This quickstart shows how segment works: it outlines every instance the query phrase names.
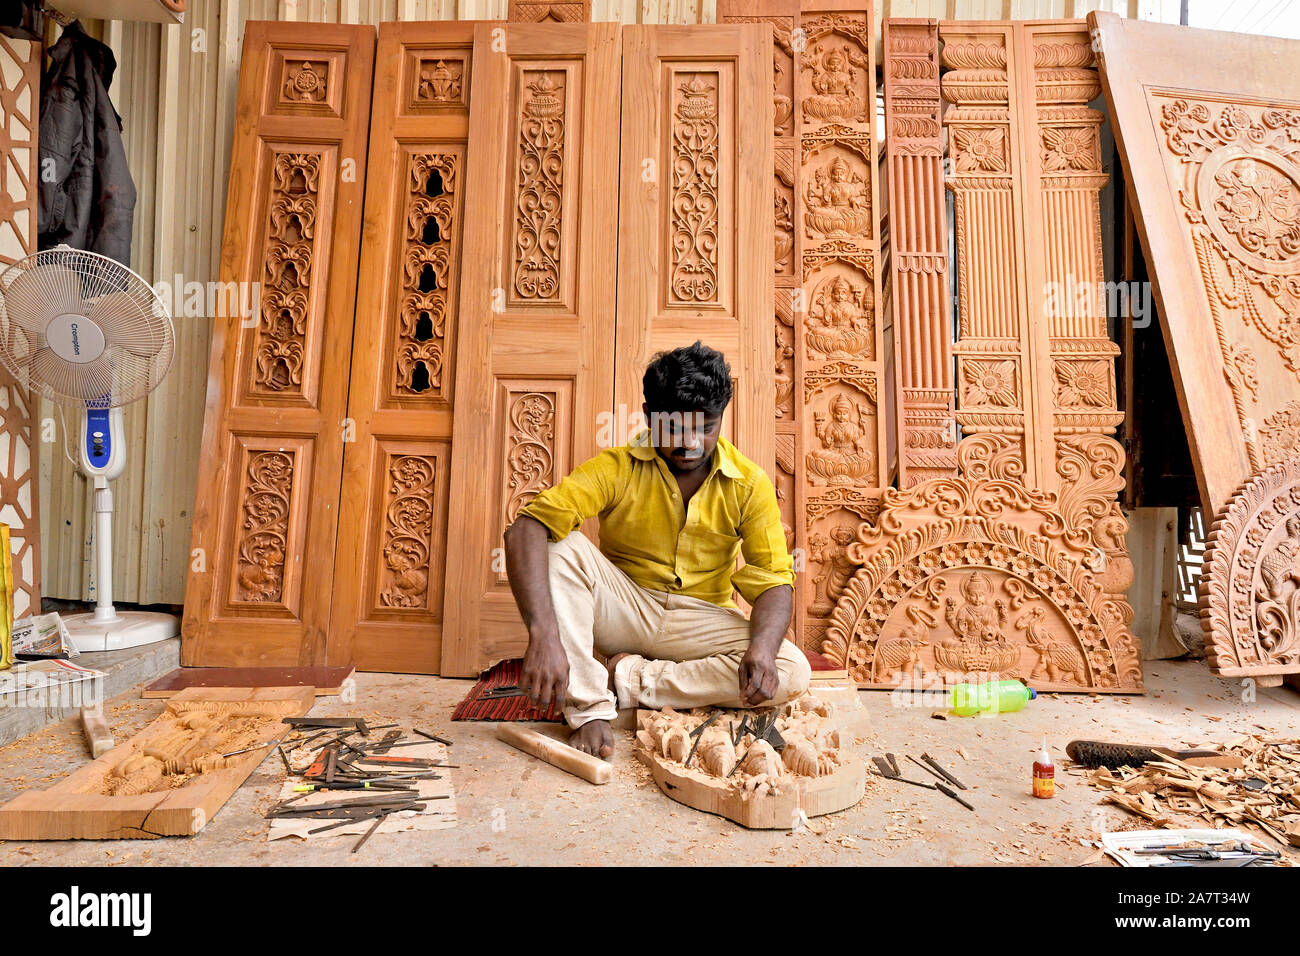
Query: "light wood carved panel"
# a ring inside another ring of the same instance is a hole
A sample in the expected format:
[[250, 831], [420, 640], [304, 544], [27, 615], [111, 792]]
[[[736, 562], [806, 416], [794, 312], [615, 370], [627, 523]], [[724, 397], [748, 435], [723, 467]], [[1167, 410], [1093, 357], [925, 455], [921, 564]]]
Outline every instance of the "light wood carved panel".
[[522, 654], [528, 640], [504, 576], [502, 532], [524, 504], [598, 450], [598, 429], [609, 414], [615, 385], [612, 359], [618, 227], [618, 135], [619, 41], [617, 24], [543, 24], [476, 25], [471, 102], [494, 104], [492, 109], [476, 109], [470, 119], [468, 145], [471, 162], [463, 185], [475, 211], [464, 222], [454, 386], [455, 438], [452, 447], [447, 535], [455, 550], [446, 567], [441, 674], [469, 677], [493, 660]]
[[1020, 481], [961, 478], [933, 478], [910, 489], [886, 491], [877, 523], [860, 525], [847, 548], [848, 560], [861, 567], [848, 583], [832, 617], [822, 651], [862, 685], [923, 687], [966, 680], [1021, 679], [1039, 690], [1133, 692], [1143, 689], [1139, 651], [1126, 623], [1130, 614], [1122, 598], [1108, 592], [1103, 578], [1092, 570], [1092, 548], [1068, 535], [1065, 516], [1054, 493], [1028, 489]]
[[314, 687], [264, 687], [256, 688], [186, 688], [169, 699], [162, 714], [137, 733], [46, 790], [29, 790], [0, 807], [0, 838], [8, 840], [72, 839], [141, 839], [194, 835], [202, 829], [266, 757], [270, 749], [258, 746], [284, 735], [283, 718], [302, 716], [315, 704]]
[[[0, 36], [0, 273], [12, 263], [36, 251], [37, 147], [41, 44]], [[41, 554], [38, 467], [35, 439], [36, 409], [28, 391], [17, 384], [5, 369], [0, 368], [0, 521], [9, 527], [14, 590], [13, 614], [16, 619], [41, 610]]]
[[768, 0], [762, 3], [719, 3], [720, 21], [770, 23], [773, 34], [774, 250], [775, 306], [777, 470], [774, 474], [790, 540], [801, 568], [796, 584], [795, 634], [804, 647], [818, 648], [830, 614], [852, 571], [844, 550], [858, 523], [873, 518], [888, 477], [879, 251], [879, 192], [876, 161], [874, 31], [872, 6], [859, 0]]
[[1206, 636], [1207, 657], [1213, 670], [1224, 677], [1253, 676], [1263, 685], [1279, 686], [1284, 674], [1300, 673], [1300, 458], [1293, 457], [1269, 466], [1237, 492], [1210, 530], [1199, 586], [1201, 613]]
[[772, 303], [771, 132], [771, 39], [768, 30], [754, 25], [706, 25], [698, 26], [627, 26], [622, 29], [622, 108], [615, 408], [636, 415], [642, 404], [641, 375], [654, 353], [701, 341], [725, 354], [731, 366], [736, 391], [725, 428], [742, 453], [771, 472], [775, 460]]
[[[373, 27], [319, 24], [249, 22], [245, 38], [220, 280], [261, 285], [258, 312], [248, 323], [236, 316], [216, 319], [183, 624], [183, 663], [192, 666], [324, 664], [335, 580], [334, 561], [357, 270], [374, 45]], [[354, 585], [340, 576], [338, 587]]]
[[1206, 512], [1219, 515], [1245, 481], [1265, 468], [1300, 455], [1300, 235], [1300, 95], [1293, 77], [1300, 42], [1126, 21], [1106, 14], [1088, 19], [1096, 37], [1107, 98], [1143, 246], [1151, 271], [1183, 418]]
[[468, 151], [474, 22], [441, 21], [380, 25], [377, 61], [399, 66], [376, 75], [373, 98], [363, 247], [361, 251], [348, 409], [351, 431], [345, 444], [335, 571], [347, 585], [336, 588], [328, 660], [368, 670], [437, 673], [440, 668], [462, 242], [467, 206]]
[[591, 0], [557, 0], [551, 3], [544, 0], [509, 0], [508, 9], [508, 21], [513, 22], [561, 22], [589, 22], [591, 18]]
[[943, 163], [944, 139], [940, 116], [938, 23], [934, 20], [886, 19], [882, 43], [890, 217], [891, 270], [896, 377], [899, 487], [907, 488], [933, 477], [950, 477], [957, 473], [957, 428], [954, 416], [953, 333], [950, 299]]

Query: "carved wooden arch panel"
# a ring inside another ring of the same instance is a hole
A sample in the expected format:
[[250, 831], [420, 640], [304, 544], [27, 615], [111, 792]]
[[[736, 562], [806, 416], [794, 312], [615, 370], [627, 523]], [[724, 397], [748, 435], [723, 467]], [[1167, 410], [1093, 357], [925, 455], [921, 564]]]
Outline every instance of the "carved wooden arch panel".
[[1088, 19], [1100, 53], [1101, 72], [1143, 247], [1150, 266], [1175, 382], [1206, 512], [1219, 515], [1243, 483], [1260, 470], [1300, 455], [1300, 336], [1295, 319], [1300, 301], [1300, 95], [1296, 95], [1292, 65], [1300, 55], [1300, 41], [1205, 31], [1094, 14]]
[[250, 21], [246, 27], [220, 281], [261, 286], [257, 312], [247, 322], [239, 315], [216, 318], [184, 614], [182, 660], [187, 666], [305, 665], [325, 660], [333, 589], [335, 548], [357, 269], [374, 44], [373, 27]]
[[1137, 646], [1127, 628], [1127, 604], [1107, 589], [1091, 547], [1073, 540], [1055, 494], [1027, 489], [1020, 481], [935, 478], [909, 489], [886, 491], [875, 524], [862, 523], [845, 547], [848, 562], [857, 566], [833, 612], [822, 651], [861, 684], [923, 688], [966, 680], [1021, 679], [1045, 691], [1139, 692], [1143, 685]]
[[1224, 677], [1252, 676], [1265, 685], [1279, 685], [1283, 674], [1300, 673], [1300, 458], [1292, 457], [1272, 465], [1244, 485], [1216, 519], [1209, 533], [1199, 587], [1201, 611], [1210, 667]]
[[336, 588], [328, 663], [351, 663], [363, 670], [439, 673], [441, 667], [443, 611], [463, 231], [468, 199], [466, 188], [475, 23], [467, 21], [380, 24], [377, 60], [396, 66], [375, 76], [365, 212], [366, 242], [361, 253], [348, 408], [349, 436], [345, 449], [335, 566], [349, 586]]
[[547, 22], [591, 22], [591, 0], [554, 0], [550, 3], [545, 0], [509, 0], [508, 9], [508, 21], [521, 23], [532, 22], [536, 23]]

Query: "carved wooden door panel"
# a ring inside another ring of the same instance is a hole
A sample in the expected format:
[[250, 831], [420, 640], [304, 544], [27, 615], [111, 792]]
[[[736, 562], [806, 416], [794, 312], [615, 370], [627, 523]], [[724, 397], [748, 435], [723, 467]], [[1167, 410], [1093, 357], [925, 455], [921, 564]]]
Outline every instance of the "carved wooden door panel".
[[456, 410], [450, 493], [449, 542], [443, 622], [442, 674], [470, 677], [489, 661], [522, 654], [527, 638], [506, 582], [501, 535], [530, 498], [599, 450], [598, 431], [612, 404], [615, 281], [618, 240], [618, 121], [619, 52], [617, 24], [478, 24], [475, 33], [471, 98], [496, 107], [474, 111], [469, 130], [470, 169], [464, 185], [480, 211], [464, 225], [454, 406]]
[[1206, 513], [1215, 516], [1200, 587], [1209, 661], [1219, 673], [1277, 684], [1281, 674], [1300, 671], [1300, 590], [1293, 580], [1300, 540], [1296, 458], [1300, 458], [1300, 166], [1300, 98], [1293, 75], [1300, 43], [1278, 38], [1214, 32], [1090, 15], [1108, 102], [1141, 240], [1150, 269], [1181, 409]]
[[622, 114], [615, 405], [623, 422], [642, 407], [642, 371], [654, 353], [700, 341], [726, 354], [733, 371], [735, 394], [724, 428], [743, 454], [773, 473], [775, 452], [772, 313], [773, 251], [771, 200], [772, 138], [771, 33], [764, 25], [658, 26], [636, 25], [622, 30]]
[[259, 305], [247, 323], [238, 316], [216, 319], [192, 541], [194, 549], [185, 602], [183, 660], [186, 665], [292, 665], [324, 662], [333, 587], [353, 585], [333, 572], [362, 202], [374, 44], [373, 27], [323, 24], [250, 22], [246, 29], [220, 277], [224, 283], [260, 283]]
[[360, 265], [336, 562], [337, 576], [328, 661], [368, 670], [437, 673], [441, 665], [442, 618], [462, 236], [464, 226], [474, 23], [463, 21], [381, 24], [377, 60], [391, 66], [375, 77], [363, 246]]

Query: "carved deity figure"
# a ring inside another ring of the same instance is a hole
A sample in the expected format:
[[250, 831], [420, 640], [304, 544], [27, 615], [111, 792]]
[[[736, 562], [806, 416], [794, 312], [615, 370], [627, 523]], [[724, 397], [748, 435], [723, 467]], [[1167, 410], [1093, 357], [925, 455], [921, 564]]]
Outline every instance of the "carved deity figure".
[[817, 289], [808, 316], [806, 337], [809, 348], [824, 354], [840, 354], [870, 358], [873, 344], [873, 325], [870, 313], [869, 289], [865, 286], [857, 290], [844, 276], [835, 276]]
[[1045, 623], [1047, 614], [1043, 606], [1033, 606], [1014, 623], [1017, 629], [1025, 632], [1027, 642], [1037, 655], [1037, 661], [1028, 679], [1033, 680], [1043, 672], [1050, 682], [1087, 683], [1087, 676], [1082, 656], [1077, 649], [1067, 644], [1057, 641]]
[[829, 419], [825, 412], [815, 412], [814, 417], [814, 430], [823, 447], [807, 456], [808, 469], [817, 479], [834, 484], [851, 483], [865, 478], [870, 474], [874, 461], [870, 449], [871, 427], [868, 408], [864, 404], [852, 401], [842, 394], [832, 402]]
[[826, 50], [817, 45], [802, 58], [801, 67], [812, 74], [810, 84], [812, 92], [803, 96], [803, 114], [816, 119], [849, 122], [861, 119], [865, 103], [859, 91], [862, 75], [852, 67], [868, 68], [870, 64], [867, 57], [844, 46], [833, 46]]
[[187, 710], [175, 714], [168, 731], [155, 737], [112, 769], [104, 781], [104, 793], [111, 795], [128, 796], [157, 791], [175, 785], [171, 777], [200, 774], [227, 767], [238, 758], [221, 756], [258, 743], [270, 718], [204, 710]]
[[1008, 642], [1003, 632], [1008, 616], [1007, 604], [1003, 599], [992, 600], [992, 583], [981, 571], [974, 571], [961, 585], [962, 602], [951, 596], [945, 600], [944, 618], [954, 637], [940, 643], [935, 649], [936, 661], [950, 673], [983, 673], [1012, 675], [1020, 656], [1017, 647]]
[[831, 613], [857, 568], [849, 557], [849, 548], [855, 537], [854, 528], [842, 525], [831, 529], [829, 538], [822, 534], [813, 535], [810, 540], [810, 558], [821, 566], [821, 571], [814, 579], [816, 597], [809, 610], [813, 615], [824, 616]]
[[864, 235], [870, 231], [872, 215], [870, 186], [861, 174], [855, 172], [843, 157], [837, 155], [830, 163], [817, 169], [811, 182], [805, 187], [805, 200], [806, 204], [805, 223], [810, 230], [828, 237], [850, 237]]

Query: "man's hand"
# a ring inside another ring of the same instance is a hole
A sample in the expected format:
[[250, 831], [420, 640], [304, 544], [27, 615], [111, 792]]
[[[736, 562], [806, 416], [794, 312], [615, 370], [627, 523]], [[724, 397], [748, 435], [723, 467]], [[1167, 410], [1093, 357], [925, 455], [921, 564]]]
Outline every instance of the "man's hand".
[[751, 646], [742, 658], [739, 670], [740, 699], [750, 706], [756, 706], [775, 697], [779, 684], [779, 678], [776, 666], [775, 653]]
[[569, 667], [567, 658], [557, 634], [548, 635], [532, 635], [524, 658], [520, 687], [528, 696], [533, 706], [543, 710], [549, 709], [552, 703], [562, 707], [566, 698], [569, 679]]

